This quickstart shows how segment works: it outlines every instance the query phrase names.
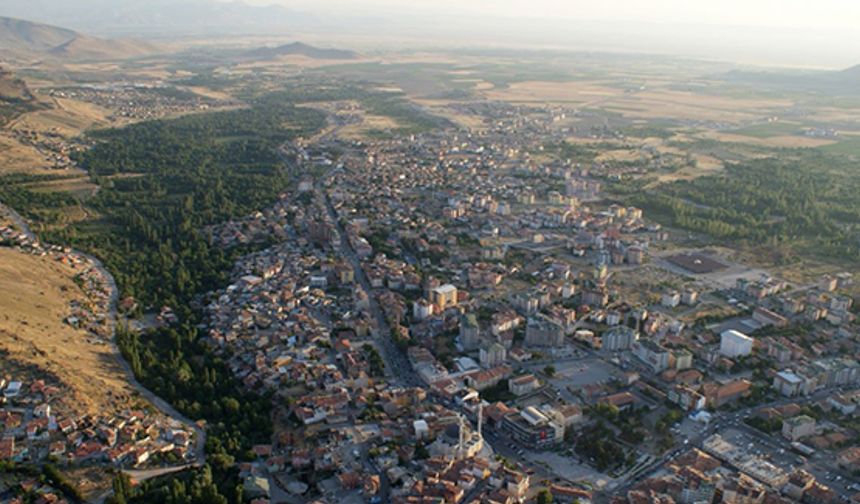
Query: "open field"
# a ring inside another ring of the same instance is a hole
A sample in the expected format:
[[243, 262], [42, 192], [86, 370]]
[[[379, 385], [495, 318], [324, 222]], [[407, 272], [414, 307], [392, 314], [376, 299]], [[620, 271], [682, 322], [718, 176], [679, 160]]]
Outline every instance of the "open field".
[[849, 140], [844, 140], [837, 143], [830, 143], [823, 146], [823, 150], [836, 154], [844, 154], [856, 156], [860, 156], [860, 138], [852, 138]]
[[825, 146], [835, 144], [833, 140], [815, 138], [800, 136], [775, 136], [766, 138], [751, 136], [729, 132], [722, 132], [708, 131], [699, 135], [704, 138], [711, 139], [726, 143], [745, 143], [758, 146], [776, 148], [812, 148]]
[[46, 257], [38, 257], [7, 248], [0, 248], [0, 323], [0, 350], [7, 352], [11, 361], [34, 366], [55, 377], [73, 392], [64, 398], [68, 405], [85, 413], [96, 413], [110, 410], [127, 403], [132, 390], [117, 359], [108, 346], [88, 343], [86, 331], [75, 329], [63, 322], [69, 311], [69, 303], [75, 300], [82, 301], [87, 298], [71, 278], [76, 272], [71, 268]]
[[588, 82], [553, 82], [530, 81], [513, 83], [506, 88], [495, 88], [483, 92], [489, 99], [522, 103], [543, 103], [550, 102], [587, 104], [620, 96], [624, 94], [623, 90], [604, 86], [598, 83]]
[[67, 192], [78, 198], [84, 199], [92, 196], [98, 188], [82, 170], [71, 170], [63, 172], [65, 174], [79, 174], [79, 176], [62, 179], [46, 181], [36, 183], [28, 185], [27, 188], [35, 192]]
[[760, 138], [766, 138], [799, 135], [803, 127], [799, 122], [777, 121], [766, 123], [758, 124], [730, 131], [730, 133], [738, 135]]
[[398, 129], [401, 125], [395, 120], [391, 118], [383, 116], [368, 114], [362, 114], [362, 123], [346, 126], [340, 130], [339, 135], [344, 138], [352, 140], [359, 140], [364, 139], [371, 135], [385, 131]]
[[431, 114], [446, 118], [461, 127], [478, 130], [487, 128], [483, 118], [477, 115], [471, 115], [455, 110], [450, 106], [451, 102], [444, 100], [420, 99], [415, 99], [414, 102], [426, 108]]

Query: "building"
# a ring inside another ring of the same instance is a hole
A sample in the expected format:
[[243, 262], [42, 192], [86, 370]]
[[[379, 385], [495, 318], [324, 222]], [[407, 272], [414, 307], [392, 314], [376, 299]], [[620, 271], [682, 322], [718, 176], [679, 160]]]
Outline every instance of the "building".
[[430, 290], [430, 301], [440, 312], [450, 307], [457, 305], [458, 291], [456, 287], [450, 284], [446, 284]]
[[558, 347], [564, 345], [565, 332], [563, 327], [555, 321], [545, 316], [539, 314], [528, 319], [526, 330], [525, 343], [529, 346]]
[[783, 395], [787, 397], [793, 397], [801, 394], [801, 392], [804, 381], [800, 376], [790, 371], [782, 371], [775, 374], [773, 381], [773, 388], [778, 391]]
[[678, 371], [692, 368], [692, 361], [693, 357], [692, 353], [685, 349], [681, 349], [674, 352], [675, 364], [674, 368]]
[[681, 303], [688, 306], [693, 306], [697, 304], [699, 295], [698, 291], [690, 288], [686, 288], [682, 294]]
[[416, 439], [420, 440], [429, 438], [429, 427], [427, 422], [423, 419], [414, 421], [413, 424]]
[[758, 307], [754, 310], [752, 318], [757, 322], [763, 326], [785, 327], [789, 324], [789, 320], [785, 317], [763, 307]]
[[703, 391], [709, 405], [713, 407], [718, 408], [724, 405], [731, 403], [749, 395], [751, 387], [751, 383], [746, 380], [743, 379], [730, 382], [724, 385], [709, 384], [703, 385]]
[[806, 471], [801, 469], [797, 469], [791, 474], [788, 481], [783, 488], [782, 491], [785, 495], [797, 501], [801, 501], [803, 494], [813, 486], [816, 480], [814, 476]]
[[557, 444], [563, 440], [564, 434], [564, 427], [560, 424], [543, 413], [532, 405], [522, 411], [507, 415], [502, 422], [502, 430], [507, 433], [518, 443], [529, 448], [540, 449], [547, 448]]
[[627, 326], [619, 326], [609, 330], [602, 335], [600, 345], [602, 349], [612, 352], [618, 351], [629, 350], [639, 338], [639, 333]]
[[754, 339], [736, 330], [728, 330], [721, 333], [720, 354], [727, 357], [732, 358], [749, 355], [752, 353]]
[[585, 289], [582, 294], [582, 303], [594, 307], [603, 307], [607, 305], [609, 301], [609, 294], [607, 288], [593, 288], [589, 289]]
[[525, 395], [539, 388], [540, 386], [540, 381], [532, 374], [526, 374], [510, 379], [508, 383], [510, 392], [517, 396]]
[[479, 359], [481, 366], [487, 369], [503, 364], [506, 358], [506, 349], [498, 343], [492, 343], [489, 347], [480, 349], [479, 355]]
[[782, 436], [791, 441], [796, 441], [814, 435], [816, 430], [816, 423], [814, 419], [806, 415], [801, 415], [794, 417], [783, 420]]
[[413, 317], [419, 321], [424, 320], [430, 317], [434, 314], [434, 305], [430, 302], [422, 298], [416, 301], [413, 306]]
[[639, 265], [643, 263], [645, 258], [645, 252], [643, 248], [638, 246], [632, 246], [627, 249], [627, 260], [629, 264], [635, 265]]
[[476, 390], [481, 391], [495, 386], [512, 374], [512, 369], [506, 365], [500, 365], [489, 369], [470, 373], [465, 377], [465, 381], [468, 386]]
[[676, 290], [672, 290], [662, 294], [661, 301], [661, 305], [665, 307], [671, 308], [675, 308], [680, 304], [681, 300], [681, 296]]
[[855, 360], [848, 358], [830, 358], [820, 360], [813, 362], [809, 369], [810, 373], [814, 375], [821, 387], [831, 387], [856, 384], [860, 383], [860, 364]]
[[459, 334], [461, 343], [466, 350], [472, 350], [478, 347], [480, 342], [480, 329], [477, 318], [474, 314], [469, 314], [461, 317]]
[[633, 343], [633, 354], [645, 364], [650, 367], [653, 372], [658, 373], [666, 370], [669, 366], [669, 361], [670, 351], [652, 340], [640, 340]]
[[667, 397], [670, 401], [679, 406], [686, 411], [698, 411], [704, 409], [706, 405], [706, 400], [703, 396], [688, 386], [682, 384], [678, 384], [668, 391]]

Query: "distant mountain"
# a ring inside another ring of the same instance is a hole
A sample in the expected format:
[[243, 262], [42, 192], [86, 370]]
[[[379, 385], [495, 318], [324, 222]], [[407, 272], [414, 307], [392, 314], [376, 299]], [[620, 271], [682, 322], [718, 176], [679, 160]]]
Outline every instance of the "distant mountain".
[[764, 89], [799, 92], [817, 93], [847, 96], [855, 96], [860, 95], [860, 64], [841, 71], [793, 71], [785, 70], [757, 71], [735, 70], [723, 74], [718, 77], [730, 82], [758, 87]]
[[79, 35], [74, 31], [12, 18], [0, 17], [0, 49], [11, 51], [45, 52], [68, 42]]
[[292, 43], [275, 47], [265, 47], [252, 50], [245, 53], [246, 57], [259, 60], [272, 59], [283, 56], [298, 55], [314, 59], [327, 60], [349, 60], [358, 58], [358, 53], [348, 50], [320, 48], [299, 42]]
[[860, 65], [857, 65], [844, 70], [840, 73], [842, 78], [851, 80], [856, 81], [860, 81]]
[[315, 23], [317, 18], [279, 6], [251, 6], [240, 1], [226, 2], [210, 0], [83, 0], [68, 1], [47, 0], [1, 0], [0, 5], [0, 15], [33, 20], [44, 23], [66, 26], [80, 31], [107, 36], [158, 36], [185, 35], [282, 33], [286, 30], [295, 30]]
[[117, 39], [102, 39], [81, 34], [68, 29], [17, 19], [0, 17], [0, 51], [21, 54], [55, 57], [69, 60], [124, 59], [158, 52], [159, 48], [149, 43]]

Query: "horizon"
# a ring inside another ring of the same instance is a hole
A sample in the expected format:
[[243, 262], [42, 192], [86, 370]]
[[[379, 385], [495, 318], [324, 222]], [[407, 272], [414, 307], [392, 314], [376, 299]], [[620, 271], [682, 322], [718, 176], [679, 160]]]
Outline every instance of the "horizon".
[[[421, 0], [404, 5], [390, 0], [365, 0], [344, 5], [336, 0], [190, 0], [193, 9], [175, 9], [176, 4], [147, 8], [132, 4], [111, 3], [113, 10], [79, 8], [104, 4], [103, 0], [71, 0], [58, 9], [43, 9], [50, 1], [11, 0], [0, 6], [0, 14], [108, 37], [171, 38], [180, 39], [197, 36], [258, 36], [278, 39], [306, 40], [325, 45], [357, 44], [366, 48], [416, 48], [476, 49], [499, 48], [649, 54], [772, 67], [839, 70], [860, 64], [860, 37], [851, 22], [860, 17], [860, 4], [844, 6], [837, 0], [825, 0], [814, 5], [793, 0], [788, 2], [731, 0], [715, 5], [695, 5], [677, 0], [659, 0], [645, 4], [631, 0], [611, 0], [598, 5], [545, 0], [526, 3], [521, 0], [455, 2], [451, 0], [432, 2]], [[217, 1], [232, 13], [194, 19], [193, 6]], [[231, 15], [241, 11], [243, 18], [233, 22]], [[285, 9], [280, 13], [271, 10], [271, 6]]]

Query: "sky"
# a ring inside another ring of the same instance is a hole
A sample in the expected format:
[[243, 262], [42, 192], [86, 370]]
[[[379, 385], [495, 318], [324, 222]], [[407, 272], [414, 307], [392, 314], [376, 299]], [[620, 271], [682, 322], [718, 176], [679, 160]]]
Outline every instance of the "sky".
[[[402, 35], [448, 45], [536, 47], [558, 49], [665, 54], [757, 65], [829, 69], [845, 68], [860, 63], [860, 0], [440, 0], [244, 0], [259, 5], [278, 4], [299, 11], [311, 12], [324, 19], [340, 19], [347, 31], [360, 30], [363, 25], [371, 34]], [[382, 25], [365, 21], [352, 23], [353, 19], [374, 20]]]
[[327, 9], [342, 11], [384, 13], [425, 11], [440, 14], [457, 13], [484, 16], [493, 16], [588, 20], [721, 24], [739, 26], [764, 26], [790, 28], [812, 28], [816, 29], [856, 27], [860, 21], [860, 2], [854, 0], [599, 0], [342, 0], [250, 0], [249, 3], [264, 5], [274, 3], [297, 8], [318, 10]]

